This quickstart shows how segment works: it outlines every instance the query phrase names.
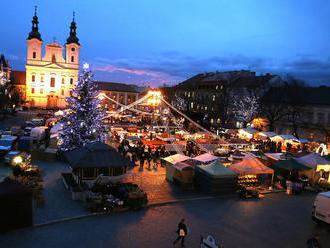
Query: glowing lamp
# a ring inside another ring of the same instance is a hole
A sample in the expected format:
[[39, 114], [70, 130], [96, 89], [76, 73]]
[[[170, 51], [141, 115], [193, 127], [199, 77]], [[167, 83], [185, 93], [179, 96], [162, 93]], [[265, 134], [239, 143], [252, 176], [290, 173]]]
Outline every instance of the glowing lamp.
[[17, 156], [13, 158], [13, 164], [17, 165], [22, 163], [23, 162], [23, 158], [21, 156]]

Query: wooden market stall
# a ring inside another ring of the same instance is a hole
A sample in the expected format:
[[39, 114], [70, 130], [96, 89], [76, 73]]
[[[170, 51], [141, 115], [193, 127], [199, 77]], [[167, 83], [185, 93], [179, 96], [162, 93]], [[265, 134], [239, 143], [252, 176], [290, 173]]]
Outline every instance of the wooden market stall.
[[104, 143], [100, 142], [94, 142], [81, 147], [64, 153], [64, 157], [69, 164], [72, 169], [72, 173], [74, 178], [79, 185], [83, 182], [87, 183], [88, 185], [92, 185], [97, 178], [97, 177], [101, 175], [108, 178], [109, 180], [116, 181], [120, 180], [126, 173], [129, 168], [133, 167], [132, 162], [125, 158], [117, 151], [112, 147]]

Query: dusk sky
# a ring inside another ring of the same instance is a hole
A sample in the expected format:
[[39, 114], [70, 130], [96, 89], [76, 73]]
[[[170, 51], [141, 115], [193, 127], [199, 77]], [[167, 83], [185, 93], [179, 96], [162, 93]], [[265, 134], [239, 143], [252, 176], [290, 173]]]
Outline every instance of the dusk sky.
[[268, 72], [283, 75], [290, 74], [315, 85], [330, 85], [330, 0], [171, 0], [127, 0], [123, 1], [113, 0], [61, 0], [51, 1], [13, 0], [11, 1], [1, 1], [1, 18], [0, 53], [4, 53], [9, 60], [14, 70], [23, 70], [26, 56], [26, 38], [31, 29], [31, 22], [34, 10], [34, 5], [38, 5], [39, 28], [44, 43], [51, 43], [55, 36], [57, 42], [64, 44], [69, 32], [69, 26], [72, 19], [72, 10], [76, 12], [77, 31], [81, 46], [81, 63], [87, 62], [91, 64], [96, 79], [109, 81], [157, 85], [165, 83], [171, 84], [179, 82], [200, 72], [239, 69], [250, 69], [260, 73]]

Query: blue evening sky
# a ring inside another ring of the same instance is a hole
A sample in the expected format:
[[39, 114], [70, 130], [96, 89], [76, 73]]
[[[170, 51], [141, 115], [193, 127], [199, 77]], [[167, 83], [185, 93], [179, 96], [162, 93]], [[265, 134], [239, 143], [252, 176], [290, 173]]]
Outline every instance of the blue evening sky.
[[260, 73], [270, 72], [282, 75], [291, 74], [312, 84], [330, 84], [330, 0], [324, 0], [58, 0], [54, 1], [44, 0], [2, 0], [0, 47], [0, 52], [8, 57], [13, 68], [19, 70], [24, 69], [26, 50], [25, 40], [31, 28], [31, 20], [34, 10], [34, 5], [38, 5], [39, 26], [43, 41], [50, 44], [56, 36], [56, 41], [64, 44], [69, 32], [69, 27], [72, 17], [72, 10], [76, 11], [77, 32], [81, 43], [81, 62], [91, 63], [96, 79], [123, 82], [148, 83], [153, 85], [179, 82], [197, 73], [208, 71], [218, 71], [236, 69], [250, 69]]

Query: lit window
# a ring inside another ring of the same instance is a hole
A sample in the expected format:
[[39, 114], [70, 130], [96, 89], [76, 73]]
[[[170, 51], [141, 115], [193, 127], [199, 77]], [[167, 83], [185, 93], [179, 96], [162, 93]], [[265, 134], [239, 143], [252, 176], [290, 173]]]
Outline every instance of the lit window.
[[205, 106], [205, 110], [209, 109], [207, 108], [209, 107]]
[[63, 77], [62, 79], [62, 84], [66, 83], [65, 82], [65, 79]]
[[33, 88], [31, 88], [31, 93], [34, 94], [35, 93], [35, 89]]
[[55, 87], [55, 78], [51, 78], [50, 85], [50, 87]]
[[210, 123], [213, 124], [214, 123], [214, 119], [212, 118], [211, 117]]
[[33, 52], [33, 59], [37, 58], [36, 57], [36, 52]]
[[40, 94], [43, 94], [43, 88], [40, 89]]
[[74, 62], [74, 56], [71, 56], [71, 62]]
[[218, 125], [219, 124], [221, 120], [220, 119], [219, 117], [217, 120]]
[[220, 85], [216, 85], [216, 90], [218, 90], [219, 86]]
[[32, 80], [31, 78], [32, 82], [35, 82], [35, 75], [32, 75]]
[[64, 89], [61, 89], [61, 95], [64, 95]]
[[214, 101], [215, 101], [216, 96], [214, 94], [212, 97], [213, 102]]
[[191, 108], [195, 107], [194, 106], [194, 103], [192, 101], [191, 103]]

